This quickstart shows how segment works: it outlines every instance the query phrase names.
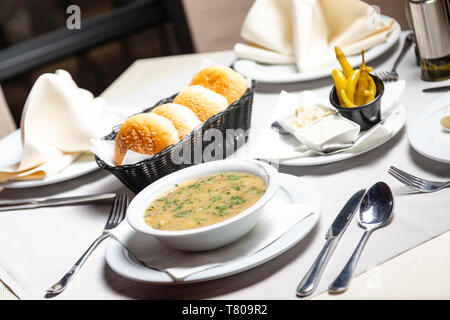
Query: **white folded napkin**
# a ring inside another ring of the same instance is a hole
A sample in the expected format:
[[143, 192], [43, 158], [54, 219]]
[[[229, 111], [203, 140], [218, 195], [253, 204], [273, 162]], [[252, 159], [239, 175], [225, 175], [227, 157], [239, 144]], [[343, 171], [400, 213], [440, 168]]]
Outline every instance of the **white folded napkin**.
[[[295, 109], [300, 106], [321, 105], [332, 107], [328, 100], [328, 94], [320, 94], [310, 91], [304, 91], [298, 95], [293, 95], [286, 92], [282, 91], [274, 111], [270, 120], [262, 132], [258, 135], [258, 139], [249, 152], [248, 157], [258, 159], [262, 159], [274, 161], [320, 156], [317, 152], [308, 148], [291, 134], [282, 135], [271, 128], [271, 123], [279, 119], [295, 113]], [[341, 151], [341, 153], [353, 153], [358, 151], [389, 137], [394, 131], [398, 117], [396, 106], [398, 105], [398, 100], [404, 91], [405, 81], [403, 80], [392, 83], [385, 84], [385, 90], [381, 102], [381, 118], [385, 120], [364, 133], [351, 148]]]
[[285, 64], [294, 59], [300, 72], [315, 70], [324, 67], [336, 65], [334, 54], [334, 46], [338, 46], [348, 55], [359, 54], [362, 49], [368, 50], [372, 47], [385, 41], [394, 27], [394, 19], [383, 19], [375, 9], [363, 1], [354, 0], [257, 0], [250, 10], [243, 24], [241, 31], [241, 35], [250, 45], [236, 44], [235, 49], [236, 55], [240, 58], [254, 60], [258, 62], [272, 64]]
[[199, 252], [186, 252], [173, 249], [166, 246], [150, 236], [134, 231], [127, 223], [123, 223], [111, 232], [118, 240], [124, 244], [142, 261], [151, 268], [163, 271], [167, 273], [175, 280], [181, 280], [197, 272], [219, 266], [231, 261], [250, 255], [264, 248], [279, 238], [295, 225], [310, 215], [315, 209], [306, 205], [289, 203], [277, 194], [265, 207], [260, 220], [254, 228], [241, 238], [234, 242], [226, 246], [214, 250]]
[[19, 162], [15, 159], [6, 166], [0, 168], [0, 181], [23, 179], [41, 179], [47, 176], [61, 171], [79, 156], [82, 152], [89, 152], [89, 139], [107, 134], [111, 129], [112, 124], [117, 119], [104, 113], [106, 102], [101, 98], [94, 98], [91, 92], [78, 87], [71, 77], [69, 73], [63, 70], [58, 70], [53, 74], [49, 73], [41, 75], [37, 80], [29, 94], [22, 115], [20, 132], [22, 145], [16, 147], [23, 150]]
[[270, 64], [290, 64], [295, 63], [295, 55], [285, 55], [272, 51], [267, 50], [263, 48], [253, 45], [249, 45], [240, 43], [236, 43], [234, 47], [234, 51], [237, 57], [243, 59], [254, 60], [261, 63]]
[[[115, 141], [113, 140], [90, 139], [90, 148], [91, 152], [101, 159], [110, 166], [116, 166], [114, 158]], [[143, 160], [149, 159], [153, 157], [153, 155], [143, 154], [136, 152], [132, 150], [127, 150], [122, 162], [122, 165], [129, 165], [137, 163]]]
[[290, 0], [256, 0], [245, 19], [241, 31], [241, 36], [250, 43], [278, 53], [284, 55], [294, 55], [294, 48], [292, 40], [292, 20], [290, 14]]

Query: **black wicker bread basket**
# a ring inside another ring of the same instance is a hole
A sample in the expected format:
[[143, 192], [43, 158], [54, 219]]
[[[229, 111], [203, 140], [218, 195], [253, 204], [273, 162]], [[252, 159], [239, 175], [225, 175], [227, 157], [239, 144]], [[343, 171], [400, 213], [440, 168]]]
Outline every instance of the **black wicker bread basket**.
[[[203, 135], [207, 130], [212, 128], [217, 129], [222, 133], [223, 137], [227, 137], [227, 129], [233, 129], [241, 134], [234, 134], [219, 145], [223, 152], [224, 157], [232, 153], [245, 143], [248, 137], [247, 133], [250, 128], [255, 81], [252, 81], [251, 87], [247, 89], [240, 99], [232, 103], [228, 108], [205, 121], [202, 126], [193, 130], [189, 136], [186, 136], [176, 144], [169, 146], [150, 158], [131, 165], [111, 166], [106, 163], [96, 156], [98, 166], [112, 173], [131, 190], [136, 193], [143, 189], [153, 182], [171, 173], [198, 163], [205, 162], [204, 156], [198, 157], [198, 153], [192, 152], [188, 153], [188, 161], [186, 161], [186, 155], [183, 154], [183, 150], [201, 150], [201, 156], [204, 150], [211, 142], [203, 140]], [[176, 95], [160, 101], [152, 107], [148, 108], [143, 112], [149, 112], [156, 107], [162, 104], [172, 102]], [[120, 127], [116, 127], [111, 133], [103, 138], [105, 140], [114, 140]], [[182, 161], [173, 161], [173, 159], [185, 159]]]

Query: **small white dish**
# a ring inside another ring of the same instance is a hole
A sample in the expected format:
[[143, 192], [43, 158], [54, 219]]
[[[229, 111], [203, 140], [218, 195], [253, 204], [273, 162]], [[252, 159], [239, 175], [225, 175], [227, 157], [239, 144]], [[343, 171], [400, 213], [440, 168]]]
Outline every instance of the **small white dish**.
[[444, 114], [450, 100], [450, 93], [446, 93], [430, 103], [429, 105], [424, 106], [422, 110], [411, 123], [408, 127], [408, 136], [411, 146], [419, 153], [428, 158], [445, 163], [450, 163], [450, 132], [446, 131], [441, 125], [440, 121]]
[[[280, 181], [278, 171], [266, 163], [254, 160], [221, 160], [205, 163], [186, 168], [175, 172], [162, 178], [148, 186], [136, 195], [127, 210], [127, 220], [131, 227], [138, 231], [152, 236], [170, 247], [181, 250], [194, 251], [208, 250], [220, 247], [232, 242], [243, 236], [257, 223], [264, 206], [277, 192], [280, 186]], [[211, 225], [195, 229], [176, 231], [157, 230], [148, 226], [144, 219], [144, 214], [150, 202], [177, 184], [206, 175], [230, 171], [247, 172], [263, 178], [267, 186], [266, 191], [263, 195], [254, 205], [240, 213], [224, 221]]]
[[[400, 104], [392, 108], [392, 115], [390, 116], [389, 127], [391, 134], [380, 140], [375, 141], [374, 143], [366, 144], [365, 145], [352, 152], [344, 152], [340, 153], [316, 156], [309, 156], [300, 158], [288, 159], [279, 159], [279, 164], [287, 166], [302, 166], [321, 165], [340, 161], [352, 158], [372, 150], [382, 145], [397, 135], [406, 123], [407, 117], [407, 113], [405, 107]], [[388, 125], [386, 122], [381, 125], [386, 128]], [[289, 144], [285, 142], [280, 139], [280, 143]]]
[[[330, 76], [331, 71], [334, 67], [332, 66], [306, 72], [299, 72], [295, 64], [274, 65], [258, 63], [254, 61], [245, 59], [238, 59], [232, 64], [235, 70], [245, 76], [264, 83], [289, 83], [307, 81], [328, 77]], [[398, 40], [401, 34], [401, 28], [398, 22], [396, 20], [395, 23], [394, 28], [386, 41], [370, 49], [365, 52], [365, 59], [366, 63], [371, 61], [388, 51]], [[361, 62], [361, 55], [348, 56], [348, 62], [354, 67], [359, 66]], [[392, 19], [383, 15], [382, 15], [382, 19]]]
[[[323, 118], [337, 113], [336, 109], [330, 104], [329, 99], [322, 96], [316, 92], [307, 90], [303, 91], [298, 95], [292, 94], [282, 90], [279, 96], [275, 107], [276, 113], [273, 115], [277, 122], [287, 131], [292, 135], [295, 136], [295, 131], [301, 128], [301, 125], [305, 126]], [[300, 111], [300, 115], [297, 116], [297, 113], [300, 108], [304, 108]]]
[[[279, 174], [281, 181], [281, 186], [277, 194], [281, 198], [288, 203], [308, 205], [316, 209], [307, 217], [298, 223], [278, 239], [254, 254], [249, 255], [236, 259], [215, 267], [203, 270], [188, 276], [181, 280], [175, 280], [166, 272], [153, 269], [138, 264], [128, 257], [126, 251], [120, 243], [113, 238], [109, 238], [106, 249], [106, 260], [111, 269], [123, 277], [133, 280], [146, 283], [153, 284], [177, 285], [202, 282], [225, 277], [245, 271], [262, 264], [278, 256], [302, 240], [312, 230], [319, 220], [322, 204], [320, 194], [316, 187], [306, 179], [287, 174]], [[130, 238], [139, 240], [140, 233], [132, 231], [137, 234], [130, 235]]]
[[[287, 131], [293, 135], [295, 136], [295, 132], [298, 130], [310, 125], [316, 122], [336, 114], [335, 110], [329, 107], [320, 104], [316, 104], [314, 105], [304, 106], [305, 109], [320, 109], [324, 112], [332, 112], [328, 115], [327, 115], [323, 118], [318, 119], [310, 123], [305, 124], [303, 127], [301, 127], [295, 124], [297, 119], [297, 116], [295, 115], [295, 111], [289, 114], [282, 115], [277, 118], [278, 123]], [[304, 121], [311, 121], [311, 119], [307, 120]]]
[[295, 131], [294, 136], [301, 142], [309, 148], [321, 152], [331, 147], [335, 147], [341, 145], [351, 145], [357, 138], [360, 132], [360, 126], [357, 124], [349, 120], [338, 115], [334, 115], [326, 117], [304, 127]]

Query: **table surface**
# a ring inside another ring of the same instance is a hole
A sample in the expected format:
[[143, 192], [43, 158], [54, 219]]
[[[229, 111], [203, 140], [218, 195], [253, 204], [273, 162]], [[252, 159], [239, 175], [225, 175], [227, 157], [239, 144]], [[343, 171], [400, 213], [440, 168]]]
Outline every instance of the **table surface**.
[[[339, 295], [320, 294], [313, 299], [450, 299], [450, 257], [448, 248], [450, 244], [450, 231], [439, 236], [372, 268], [353, 279], [348, 291]], [[222, 64], [230, 64], [235, 57], [232, 51], [217, 52], [138, 60], [117, 79], [102, 95], [107, 101], [113, 101], [133, 92], [193, 68], [201, 63], [206, 58]], [[351, 161], [352, 166], [370, 166], [372, 174], [379, 168], [385, 171], [387, 164], [395, 165], [422, 176], [439, 179], [450, 178], [449, 166], [425, 158], [414, 151], [409, 145], [405, 129], [399, 135], [381, 147]], [[281, 256], [278, 263], [272, 263], [267, 268], [274, 273], [266, 277], [255, 277], [261, 281], [250, 280], [241, 286], [231, 290], [212, 288], [211, 294], [202, 296], [221, 299], [240, 299], [265, 298], [264, 292], [279, 290], [279, 283], [286, 283], [286, 277], [295, 276], [296, 283], [302, 276], [295, 273], [295, 253], [291, 250]], [[398, 70], [401, 79], [405, 79], [407, 89], [402, 98], [402, 103], [407, 107], [409, 122], [425, 103], [435, 98], [439, 94], [425, 94], [420, 91], [425, 87], [450, 84], [448, 80], [437, 84], [421, 81], [419, 77], [419, 69], [416, 65], [413, 50], [409, 50]], [[331, 85], [331, 78], [301, 83], [278, 85], [259, 84], [257, 94], [264, 97], [264, 94], [273, 94], [282, 90], [294, 92], [325, 87]], [[341, 170], [349, 170], [350, 166], [341, 164], [336, 166], [327, 165], [323, 172], [315, 168], [279, 168], [283, 172], [317, 178], [318, 183], [327, 181], [326, 175], [339, 177]], [[370, 64], [378, 70], [389, 70], [401, 47], [397, 46]], [[17, 299], [15, 295], [0, 282], [0, 299]], [[439, 197], [448, 198], [449, 190], [443, 190]], [[104, 244], [96, 250], [104, 254]], [[384, 153], [390, 160], [379, 160]], [[268, 271], [259, 269], [255, 272], [264, 273]], [[278, 298], [277, 294], [272, 294], [270, 298]], [[375, 177], [364, 181], [376, 181]], [[359, 188], [356, 181], [354, 189]], [[389, 182], [395, 183], [393, 177]]]

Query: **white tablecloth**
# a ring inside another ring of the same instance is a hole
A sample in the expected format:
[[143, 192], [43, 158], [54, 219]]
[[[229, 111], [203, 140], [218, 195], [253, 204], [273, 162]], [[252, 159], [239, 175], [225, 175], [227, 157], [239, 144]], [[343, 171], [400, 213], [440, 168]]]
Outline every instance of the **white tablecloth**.
[[[105, 298], [167, 298], [272, 299], [295, 299], [295, 288], [314, 260], [324, 242], [325, 233], [338, 211], [353, 192], [363, 187], [368, 187], [376, 181], [383, 180], [394, 187], [401, 185], [387, 173], [388, 166], [393, 165], [422, 176], [438, 179], [450, 179], [450, 166], [424, 158], [409, 147], [405, 129], [399, 135], [384, 145], [370, 152], [347, 161], [316, 167], [281, 167], [280, 171], [306, 177], [318, 187], [323, 198], [323, 211], [319, 224], [306, 239], [276, 259], [256, 268], [234, 276], [209, 282], [185, 286], [159, 286], [140, 284], [123, 278], [114, 273], [105, 263], [104, 243], [93, 254], [69, 289], [56, 298], [94, 299]], [[0, 265], [4, 273], [0, 278], [21, 297], [42, 298], [46, 288], [51, 285], [46, 279], [52, 278], [56, 280], [63, 275], [101, 230], [110, 208], [106, 204], [2, 213], [0, 217]], [[375, 232], [367, 244], [356, 273], [378, 264], [414, 246], [450, 229], [450, 218], [448, 211], [449, 189], [434, 194], [406, 195], [396, 197], [396, 208], [393, 223], [399, 224], [411, 234], [392, 234], [393, 225]], [[17, 199], [28, 197], [73, 195], [124, 190], [120, 182], [114, 177], [99, 171], [81, 178], [51, 186], [24, 190], [6, 190], [0, 193], [1, 199]], [[277, 85], [259, 84], [255, 95], [253, 125], [261, 127], [271, 110], [281, 89], [292, 92], [323, 87], [331, 85], [331, 78], [304, 83]], [[411, 50], [399, 68], [400, 77], [407, 80], [406, 90], [401, 102], [407, 107], [409, 121], [436, 95], [422, 93], [421, 89], [430, 85], [418, 79], [419, 73]], [[336, 275], [335, 271], [345, 264], [362, 232], [357, 226], [355, 220], [345, 234], [329, 263], [332, 267], [325, 270], [318, 291], [324, 290]], [[380, 70], [389, 69], [393, 60], [384, 62], [390, 53], [370, 64]], [[220, 63], [229, 63], [233, 58], [232, 53], [213, 54], [211, 58]], [[111, 88], [104, 94], [110, 101], [118, 99]], [[129, 76], [127, 85], [137, 90], [146, 86], [138, 82], [133, 86]], [[51, 225], [51, 234], [39, 236], [39, 230], [48, 230]], [[382, 255], [372, 256], [373, 252], [379, 252], [379, 247], [386, 249]], [[370, 286], [376, 291], [381, 282], [374, 281]], [[442, 282], [448, 281], [449, 274], [442, 274]], [[18, 255], [26, 246], [28, 254]], [[448, 252], [442, 252], [443, 260], [449, 257]], [[440, 298], [449, 298], [447, 290]], [[400, 247], [396, 243], [397, 239], [403, 243]], [[433, 233], [427, 232], [428, 228], [433, 229]], [[119, 86], [120, 80], [112, 88]], [[20, 289], [27, 287], [26, 293]]]

